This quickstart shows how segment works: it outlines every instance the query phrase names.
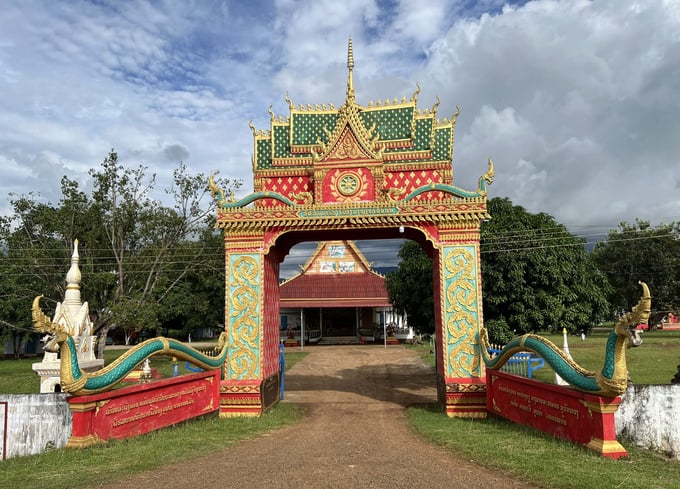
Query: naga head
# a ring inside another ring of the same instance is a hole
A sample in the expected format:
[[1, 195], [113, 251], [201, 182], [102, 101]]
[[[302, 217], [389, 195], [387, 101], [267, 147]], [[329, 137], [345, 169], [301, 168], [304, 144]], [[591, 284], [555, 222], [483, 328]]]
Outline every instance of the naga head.
[[635, 347], [640, 346], [643, 342], [641, 335], [642, 331], [637, 327], [648, 322], [651, 311], [651, 296], [647, 284], [643, 282], [639, 282], [643, 290], [640, 300], [633, 308], [631, 312], [626, 314], [616, 325], [616, 332], [620, 335], [627, 335], [629, 342], [629, 346]]
[[67, 340], [68, 334], [58, 325], [52, 322], [42, 311], [40, 307], [40, 300], [44, 297], [42, 295], [35, 297], [32, 307], [32, 318], [33, 326], [37, 331], [47, 333], [47, 335], [43, 349], [50, 352], [57, 352], [60, 348], [60, 344]]
[[54, 353], [59, 352], [61, 347], [61, 344], [65, 342], [68, 336], [65, 332], [55, 332], [48, 337], [43, 348], [46, 351]]
[[40, 301], [43, 297], [43, 295], [35, 296], [32, 306], [32, 320], [34, 328], [38, 331], [42, 332], [53, 333], [56, 326], [51, 321], [42, 311], [40, 307]]
[[217, 350], [221, 350], [224, 346], [228, 344], [229, 338], [229, 334], [225, 331], [224, 331], [220, 334], [216, 348]]
[[481, 327], [479, 335], [480, 343], [480, 345], [484, 348], [488, 347], [489, 343], [488, 331], [485, 327]]

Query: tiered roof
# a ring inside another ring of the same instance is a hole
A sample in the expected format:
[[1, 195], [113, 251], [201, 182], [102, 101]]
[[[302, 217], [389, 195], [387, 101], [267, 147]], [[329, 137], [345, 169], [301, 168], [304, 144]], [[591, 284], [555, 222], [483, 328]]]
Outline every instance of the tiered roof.
[[251, 124], [255, 138], [253, 168], [255, 172], [279, 168], [304, 167], [312, 164], [322, 156], [328, 144], [337, 141], [346, 124], [350, 124], [363, 148], [375, 158], [380, 154], [386, 166], [425, 161], [440, 161], [450, 165], [452, 157], [454, 129], [456, 114], [450, 119], [438, 120], [437, 115], [438, 101], [433, 107], [422, 110], [417, 108], [417, 97], [420, 91], [419, 85], [410, 99], [406, 98], [372, 102], [365, 106], [357, 104], [354, 97], [352, 44], [350, 39], [348, 51], [348, 66], [349, 70], [347, 96], [344, 105], [338, 109], [332, 104], [296, 105], [286, 96], [285, 100], [289, 106], [289, 115], [276, 117], [270, 107], [271, 126], [269, 131], [256, 130]]

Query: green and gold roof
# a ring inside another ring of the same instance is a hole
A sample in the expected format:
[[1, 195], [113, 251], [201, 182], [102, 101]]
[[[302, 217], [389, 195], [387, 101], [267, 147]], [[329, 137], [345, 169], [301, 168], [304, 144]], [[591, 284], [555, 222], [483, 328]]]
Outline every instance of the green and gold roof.
[[[373, 138], [379, 147], [383, 149], [382, 160], [387, 165], [435, 161], [450, 164], [452, 160], [455, 118], [440, 120], [436, 117], [437, 106], [423, 110], [417, 109], [417, 90], [409, 100], [380, 101], [363, 106], [354, 103], [360, 130], [367, 134], [373, 129]], [[349, 101], [339, 110], [332, 105], [296, 106], [286, 97], [289, 107], [289, 115], [276, 117], [271, 111], [270, 129], [266, 131], [256, 130], [253, 126], [255, 143], [253, 161], [254, 171], [312, 166], [314, 161], [314, 154], [328, 144], [334, 131], [343, 118], [342, 109], [354, 101]]]
[[375, 157], [379, 152], [381, 162], [386, 165], [395, 166], [406, 164], [435, 162], [451, 164], [453, 150], [454, 130], [457, 113], [443, 121], [437, 118], [438, 101], [433, 107], [422, 110], [417, 108], [417, 97], [420, 91], [420, 86], [410, 98], [370, 102], [365, 106], [356, 103], [353, 82], [353, 52], [350, 38], [348, 49], [348, 66], [349, 72], [345, 104], [338, 109], [333, 104], [295, 105], [286, 94], [285, 99], [289, 107], [289, 115], [277, 117], [270, 108], [270, 129], [258, 130], [251, 124], [254, 134], [253, 169], [255, 173], [276, 169], [312, 166], [320, 153], [324, 153], [340, 134], [341, 129], [349, 123], [359, 144]]

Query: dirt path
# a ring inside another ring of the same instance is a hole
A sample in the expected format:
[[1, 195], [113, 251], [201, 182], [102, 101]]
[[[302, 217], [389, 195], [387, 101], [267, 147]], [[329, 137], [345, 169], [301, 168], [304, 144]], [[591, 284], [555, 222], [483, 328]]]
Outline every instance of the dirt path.
[[435, 378], [430, 368], [412, 351], [399, 347], [382, 348], [378, 346], [308, 347], [309, 355], [289, 371], [285, 378], [285, 401], [303, 405], [307, 413], [304, 422], [276, 433], [244, 441], [219, 453], [169, 467], [161, 473], [144, 473], [109, 486], [119, 488], [202, 488], [207, 487], [260, 488], [406, 488], [462, 487], [466, 489], [531, 487], [517, 479], [488, 471], [448, 453], [421, 440], [408, 429], [405, 422], [406, 406], [421, 403], [430, 403], [436, 400]]

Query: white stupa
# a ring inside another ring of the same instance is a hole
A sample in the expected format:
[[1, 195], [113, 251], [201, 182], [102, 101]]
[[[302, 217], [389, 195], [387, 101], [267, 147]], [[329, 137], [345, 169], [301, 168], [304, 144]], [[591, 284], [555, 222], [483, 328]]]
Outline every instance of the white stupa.
[[[52, 322], [60, 326], [73, 338], [76, 345], [78, 362], [81, 370], [88, 372], [99, 370], [103, 365], [105, 360], [96, 358], [96, 338], [93, 334], [93, 326], [89, 316], [88, 302], [82, 302], [80, 293], [81, 273], [79, 267], [78, 240], [75, 240], [70, 269], [66, 275], [66, 289], [63, 303], [58, 303]], [[39, 374], [41, 379], [41, 393], [50, 393], [60, 391], [60, 360], [57, 353], [45, 352], [42, 362], [32, 364], [32, 370]]]

